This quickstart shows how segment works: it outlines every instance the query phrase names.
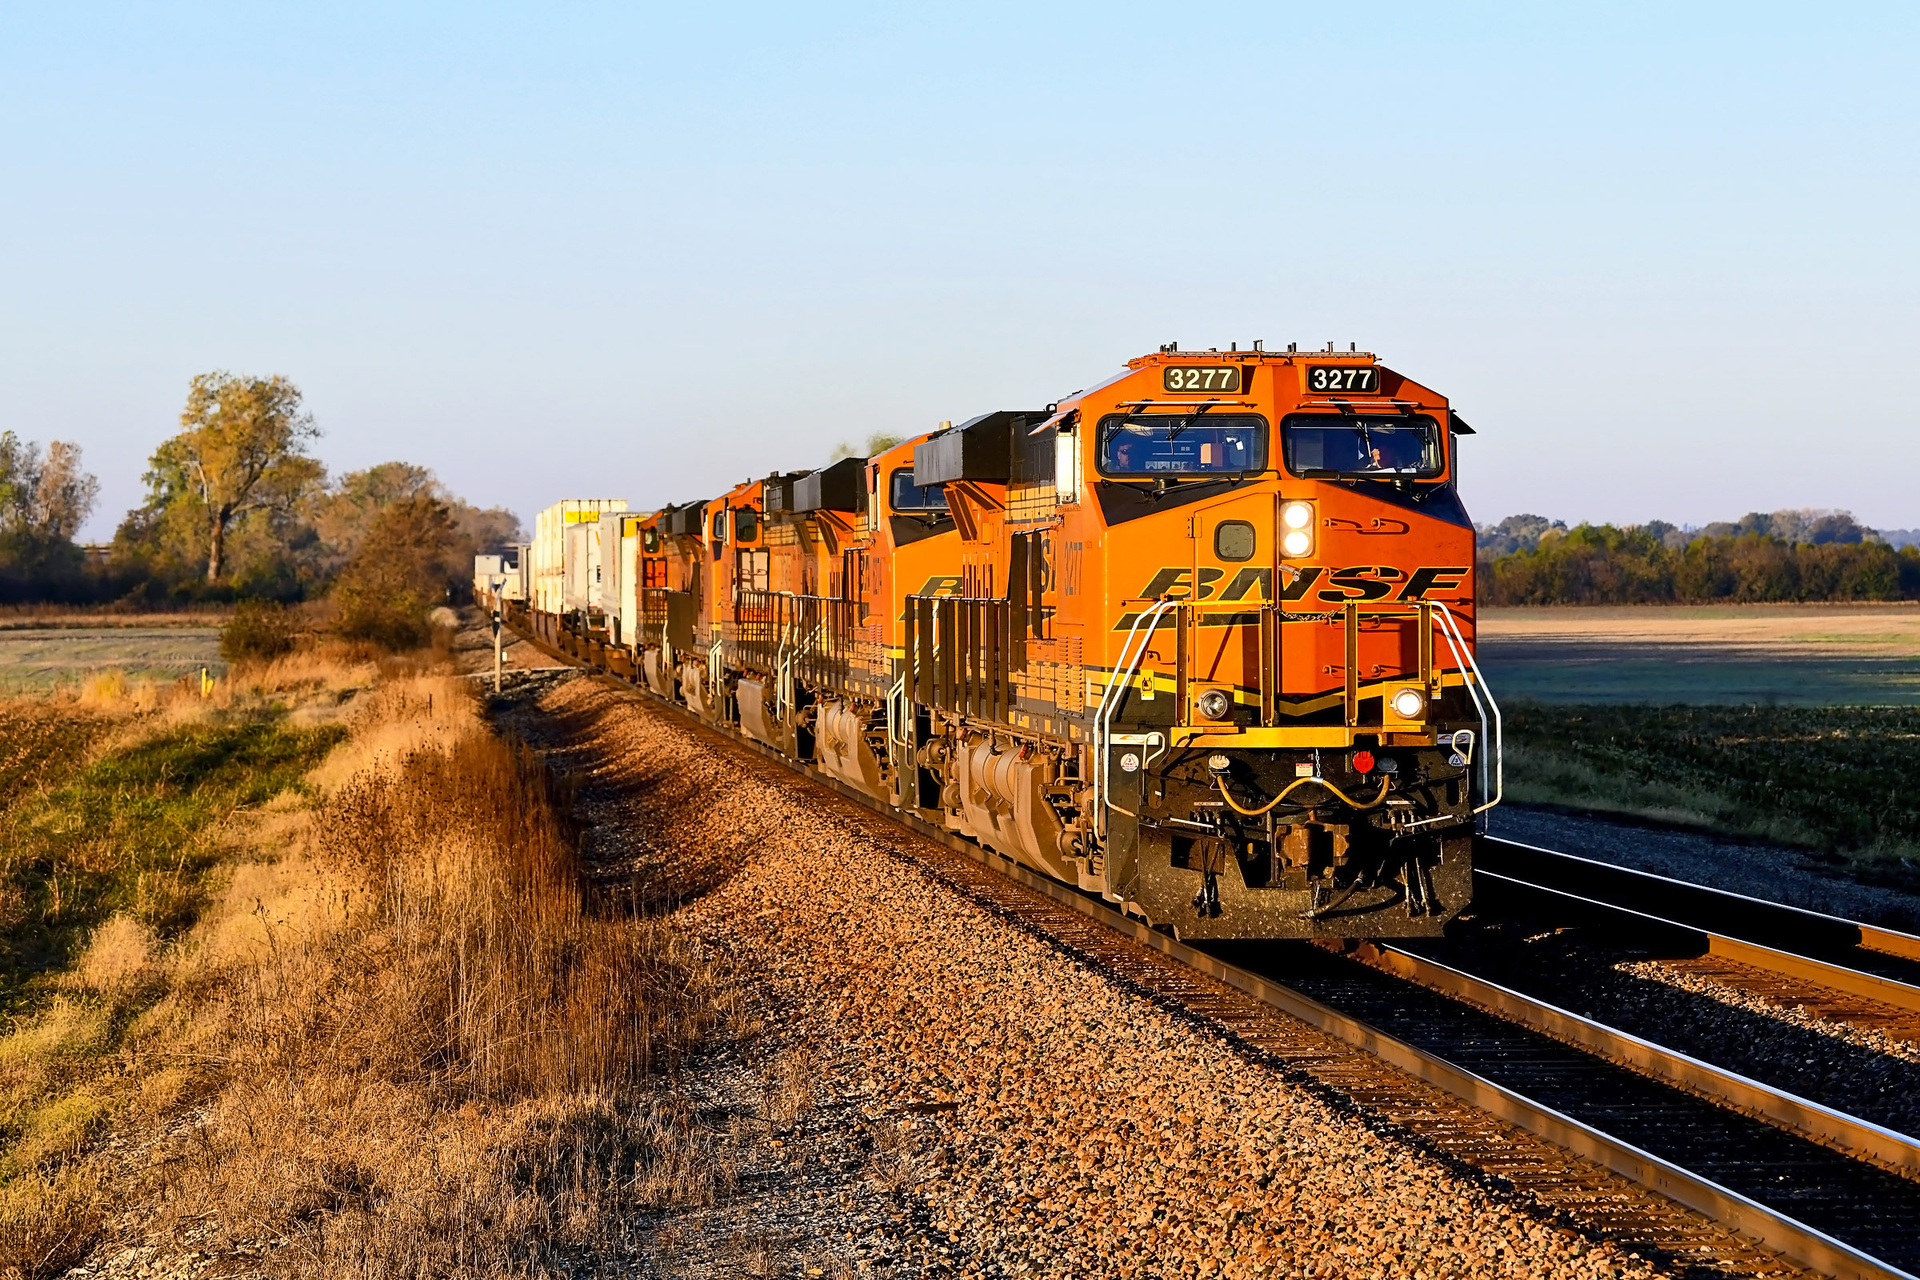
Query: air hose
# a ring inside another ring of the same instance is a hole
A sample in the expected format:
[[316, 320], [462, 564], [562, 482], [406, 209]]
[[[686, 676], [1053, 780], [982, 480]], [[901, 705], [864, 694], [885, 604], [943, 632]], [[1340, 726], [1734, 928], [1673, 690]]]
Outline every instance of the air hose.
[[1392, 778], [1383, 774], [1379, 792], [1372, 800], [1362, 803], [1355, 801], [1326, 779], [1316, 776], [1297, 778], [1265, 805], [1257, 809], [1242, 808], [1227, 791], [1225, 774], [1215, 774], [1216, 786], [1229, 807], [1244, 817], [1261, 817], [1283, 802], [1295, 789], [1308, 783], [1317, 783], [1351, 808], [1357, 810], [1370, 810], [1385, 802]]

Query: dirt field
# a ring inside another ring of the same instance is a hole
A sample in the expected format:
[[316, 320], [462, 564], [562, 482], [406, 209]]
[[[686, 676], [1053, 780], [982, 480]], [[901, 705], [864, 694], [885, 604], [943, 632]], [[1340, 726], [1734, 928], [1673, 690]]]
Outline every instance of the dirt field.
[[196, 618], [190, 625], [60, 625], [32, 624], [0, 625], [0, 693], [41, 692], [99, 671], [119, 669], [131, 677], [166, 681], [195, 673], [205, 665], [218, 677], [226, 668], [219, 654], [220, 629]]
[[1480, 654], [1495, 693], [1503, 699], [1574, 703], [1628, 702], [1815, 705], [1920, 705], [1920, 606], [1824, 605], [1487, 609], [1481, 614]]

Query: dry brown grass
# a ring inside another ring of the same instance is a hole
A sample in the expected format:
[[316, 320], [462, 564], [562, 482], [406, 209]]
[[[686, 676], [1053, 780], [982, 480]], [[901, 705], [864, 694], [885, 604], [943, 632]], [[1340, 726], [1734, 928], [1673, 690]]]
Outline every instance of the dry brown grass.
[[199, 604], [152, 611], [121, 605], [0, 604], [0, 629], [29, 629], [45, 627], [105, 627], [204, 626], [220, 622], [232, 612], [231, 606], [222, 604]]
[[[243, 842], [251, 849], [189, 934], [167, 944], [134, 919], [118, 915], [97, 929], [53, 1005], [0, 1040], [0, 1089], [55, 1100], [24, 1111], [0, 1172], [0, 1279], [47, 1280], [83, 1258], [106, 1237], [216, 1253], [270, 1247], [273, 1274], [314, 1276], [556, 1274], [632, 1253], [629, 1224], [637, 1210], [709, 1202], [727, 1187], [728, 1172], [669, 1085], [667, 1071], [712, 1029], [720, 1002], [711, 968], [665, 924], [607, 914], [589, 892], [566, 790], [529, 751], [488, 731], [465, 681], [398, 670], [344, 707], [352, 733], [310, 778], [327, 796], [317, 807], [272, 806], [248, 816]], [[345, 667], [277, 665], [235, 696], [303, 689], [325, 704]], [[62, 1079], [60, 1065], [114, 1044], [118, 1069]], [[805, 1108], [799, 1066], [769, 1105], [791, 1115]], [[141, 1154], [112, 1162], [100, 1139], [110, 1129]]]
[[621, 1210], [710, 1200], [722, 1178], [683, 1111], [652, 1082], [712, 1025], [699, 962], [658, 924], [598, 917], [592, 910], [565, 794], [534, 755], [476, 728], [470, 698], [459, 681], [426, 679], [383, 689], [346, 754], [359, 765], [319, 816], [309, 877], [284, 884], [271, 909], [262, 895], [251, 963], [230, 969], [210, 1012], [229, 1081], [179, 1154], [178, 1205], [219, 1204], [231, 1231], [289, 1239], [293, 1270], [318, 1275], [540, 1270], [561, 1250], [611, 1247]]

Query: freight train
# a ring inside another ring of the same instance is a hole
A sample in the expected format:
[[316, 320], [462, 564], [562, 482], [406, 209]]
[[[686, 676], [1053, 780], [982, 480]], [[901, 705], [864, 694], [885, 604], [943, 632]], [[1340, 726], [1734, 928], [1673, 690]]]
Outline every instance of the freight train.
[[1188, 940], [1433, 936], [1468, 903], [1477, 817], [1501, 798], [1499, 713], [1475, 663], [1474, 530], [1457, 494], [1457, 440], [1472, 431], [1443, 397], [1359, 351], [1180, 350], [1171, 343], [1098, 385], [1038, 409], [996, 411], [812, 471], [773, 472], [708, 499], [632, 514], [621, 500], [568, 500], [544, 511], [505, 604], [509, 623], [549, 647], [618, 676], [837, 785], [1105, 899]]

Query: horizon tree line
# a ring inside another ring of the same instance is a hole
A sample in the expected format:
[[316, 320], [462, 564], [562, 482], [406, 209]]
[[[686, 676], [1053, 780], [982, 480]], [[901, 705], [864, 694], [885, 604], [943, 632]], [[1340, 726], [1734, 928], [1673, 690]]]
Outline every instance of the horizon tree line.
[[160, 442], [147, 462], [145, 502], [125, 514], [104, 556], [89, 557], [75, 539], [96, 505], [100, 484], [83, 468], [79, 445], [56, 440], [42, 448], [10, 431], [0, 434], [0, 602], [98, 603], [116, 600], [150, 606], [199, 600], [265, 599], [290, 603], [326, 594], [386, 518], [408, 527], [385, 529], [382, 540], [428, 562], [427, 575], [455, 592], [466, 582], [473, 553], [521, 540], [519, 518], [503, 508], [479, 508], [451, 494], [428, 468], [396, 460], [332, 477], [311, 449], [321, 433], [295, 384], [283, 376], [257, 377], [214, 371], [193, 378], [177, 433]]

